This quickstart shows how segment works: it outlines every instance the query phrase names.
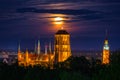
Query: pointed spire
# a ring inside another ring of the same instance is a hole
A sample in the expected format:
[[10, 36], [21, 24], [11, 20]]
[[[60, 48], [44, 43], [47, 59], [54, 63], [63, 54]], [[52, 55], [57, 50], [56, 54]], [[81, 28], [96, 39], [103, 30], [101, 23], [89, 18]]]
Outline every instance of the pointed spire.
[[35, 46], [34, 51], [36, 54], [37, 51], [36, 42], [35, 40]]
[[107, 46], [108, 42], [108, 30], [106, 28], [106, 33], [104, 45], [105, 43]]
[[40, 41], [38, 39], [38, 46], [37, 53], [40, 54]]
[[105, 38], [107, 41], [108, 37], [108, 30], [106, 28], [106, 38]]
[[20, 49], [20, 41], [18, 47], [18, 52], [22, 51]]
[[45, 45], [45, 54], [47, 54], [47, 45]]
[[28, 55], [28, 49], [26, 47], [26, 52]]
[[51, 47], [51, 42], [49, 42], [49, 52], [51, 53], [52, 52]]

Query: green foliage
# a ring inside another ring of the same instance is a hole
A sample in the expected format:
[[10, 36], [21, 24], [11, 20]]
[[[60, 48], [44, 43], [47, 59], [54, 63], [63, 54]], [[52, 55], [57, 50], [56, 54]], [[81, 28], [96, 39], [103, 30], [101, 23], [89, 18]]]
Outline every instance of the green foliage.
[[0, 80], [112, 80], [120, 80], [120, 75], [119, 77], [120, 71], [120, 51], [118, 52], [114, 52], [111, 56], [111, 61], [109, 65], [102, 65], [100, 60], [92, 59], [92, 61], [91, 62], [87, 60], [84, 56], [78, 57], [72, 57], [72, 56], [67, 60], [65, 62], [56, 64], [54, 68], [55, 69], [51, 69], [39, 66], [39, 65], [32, 67], [31, 66], [27, 67], [21, 67], [16, 65], [18, 64], [9, 65], [2, 63], [0, 63]]
[[58, 76], [56, 71], [48, 69], [42, 69], [39, 67], [36, 67], [28, 69], [28, 71], [25, 76], [24, 79], [25, 80], [48, 80], [52, 79], [53, 80], [57, 80], [57, 78]]
[[90, 78], [86, 76], [81, 74], [82, 73], [75, 71], [77, 72], [67, 71], [61, 71], [59, 74], [60, 80], [90, 80]]
[[115, 80], [120, 80], [120, 75], [119, 77], [120, 71], [120, 52], [116, 51], [118, 52], [114, 52], [111, 56], [111, 61], [109, 65], [102, 65], [103, 67], [101, 70], [100, 69], [98, 74], [94, 74], [94, 77], [93, 75], [92, 80], [112, 80], [110, 79]]

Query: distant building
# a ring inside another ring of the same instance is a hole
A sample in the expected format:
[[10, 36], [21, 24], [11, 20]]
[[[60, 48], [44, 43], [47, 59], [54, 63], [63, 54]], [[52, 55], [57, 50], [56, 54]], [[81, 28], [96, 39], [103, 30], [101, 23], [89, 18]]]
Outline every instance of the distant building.
[[103, 48], [102, 59], [102, 63], [105, 64], [109, 64], [110, 60], [109, 61], [110, 53], [110, 49], [108, 43], [107, 35], [106, 34], [106, 39], [105, 39]]
[[[45, 53], [41, 53], [40, 48], [40, 41], [38, 41], [38, 43], [37, 48], [35, 45], [35, 51], [33, 53], [29, 53], [27, 49], [25, 53], [21, 52], [20, 48], [20, 44], [18, 50], [18, 65], [21, 66], [27, 66], [31, 65], [32, 66], [36, 65], [47, 66], [45, 67], [50, 66], [50, 67], [53, 66], [54, 62], [62, 62], [69, 58], [71, 55], [70, 41], [70, 37], [69, 33], [65, 30], [61, 29], [62, 30], [58, 30], [58, 31], [55, 35], [54, 48], [54, 52], [52, 52], [51, 47], [51, 43], [49, 43], [49, 46], [45, 46]], [[47, 48], [49, 47], [49, 52]]]

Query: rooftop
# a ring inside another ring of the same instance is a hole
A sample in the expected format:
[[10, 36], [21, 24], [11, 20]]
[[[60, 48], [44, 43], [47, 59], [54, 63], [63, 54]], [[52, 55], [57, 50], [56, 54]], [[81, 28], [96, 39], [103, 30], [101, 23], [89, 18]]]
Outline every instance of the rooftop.
[[59, 30], [55, 33], [58, 34], [70, 34], [65, 30]]

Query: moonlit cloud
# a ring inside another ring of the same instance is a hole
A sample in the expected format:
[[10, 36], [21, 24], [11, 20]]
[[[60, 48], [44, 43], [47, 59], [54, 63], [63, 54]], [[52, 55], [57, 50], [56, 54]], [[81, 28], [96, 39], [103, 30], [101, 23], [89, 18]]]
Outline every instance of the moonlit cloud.
[[[52, 19], [56, 17], [61, 17], [65, 19], [63, 20], [65, 29], [66, 29], [71, 33], [72, 37], [71, 42], [72, 42], [72, 46], [79, 44], [81, 48], [87, 48], [81, 45], [84, 43], [84, 45], [91, 44], [86, 47], [88, 48], [90, 47], [94, 47], [94, 45], [90, 45], [92, 44], [96, 44], [94, 42], [98, 40], [103, 40], [104, 36], [105, 29], [108, 29], [110, 33], [111, 40], [111, 44], [114, 47], [118, 48], [117, 43], [120, 39], [119, 33], [119, 29], [120, 23], [119, 24], [120, 18], [120, 9], [119, 11], [120, 4], [120, 0], [0, 0], [0, 37], [2, 38], [0, 41], [1, 44], [3, 44], [8, 41], [17, 40], [21, 39], [24, 40], [29, 41], [32, 39], [38, 39], [39, 35], [42, 38], [49, 38], [49, 36], [52, 37], [52, 35], [56, 32], [57, 28], [52, 24], [50, 24], [54, 21]], [[86, 43], [85, 41], [87, 41], [87, 43]], [[116, 43], [113, 42], [116, 41]]]

